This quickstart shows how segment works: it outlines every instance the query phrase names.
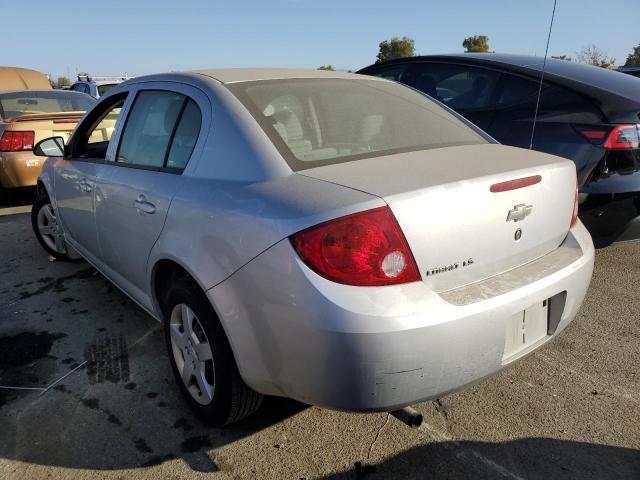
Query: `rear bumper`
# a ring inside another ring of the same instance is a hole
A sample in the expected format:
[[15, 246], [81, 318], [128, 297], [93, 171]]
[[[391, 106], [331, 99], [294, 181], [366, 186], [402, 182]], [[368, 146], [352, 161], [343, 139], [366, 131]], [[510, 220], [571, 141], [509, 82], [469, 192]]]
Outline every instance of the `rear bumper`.
[[42, 157], [36, 157], [31, 151], [25, 152], [7, 152], [0, 154], [0, 186], [4, 188], [13, 188], [31, 186], [37, 185], [37, 179], [41, 171], [46, 158]]
[[[594, 252], [591, 238], [582, 224], [578, 223], [565, 240], [559, 260], [546, 257], [493, 278], [493, 286], [476, 284], [439, 295], [422, 282], [390, 287], [350, 287], [326, 281], [302, 265], [286, 239], [255, 259], [208, 293], [228, 335], [242, 377], [249, 386], [262, 393], [289, 397], [311, 404], [348, 411], [385, 411], [441, 396], [492, 374], [543, 345], [565, 328], [575, 316], [585, 296], [593, 270]], [[566, 300], [552, 332], [513, 354], [507, 355], [508, 329], [515, 315], [565, 291]]]

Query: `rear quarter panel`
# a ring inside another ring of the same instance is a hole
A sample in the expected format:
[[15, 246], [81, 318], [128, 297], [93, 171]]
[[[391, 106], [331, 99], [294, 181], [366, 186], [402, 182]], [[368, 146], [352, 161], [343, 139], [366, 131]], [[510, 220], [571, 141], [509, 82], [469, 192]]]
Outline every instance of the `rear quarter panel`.
[[163, 259], [172, 260], [184, 267], [198, 282], [205, 291], [221, 282], [262, 252], [291, 234], [318, 223], [361, 210], [385, 206], [384, 201], [375, 196], [337, 185], [305, 177], [293, 173], [286, 177], [255, 183], [191, 178], [185, 181], [183, 189], [176, 194], [172, 202], [163, 232], [152, 250], [149, 260], [149, 285], [153, 285], [154, 264]]

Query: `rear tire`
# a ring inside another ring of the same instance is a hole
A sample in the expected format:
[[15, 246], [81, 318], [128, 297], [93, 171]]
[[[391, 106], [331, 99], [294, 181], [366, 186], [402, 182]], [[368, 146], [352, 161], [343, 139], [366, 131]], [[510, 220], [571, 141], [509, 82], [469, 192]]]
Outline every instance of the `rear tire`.
[[38, 241], [45, 251], [57, 260], [66, 261], [73, 261], [67, 254], [67, 249], [62, 228], [58, 221], [56, 214], [48, 195], [44, 192], [40, 192], [33, 203], [31, 214], [31, 219], [33, 230]]
[[225, 333], [213, 309], [205, 295], [191, 279], [177, 278], [171, 282], [164, 301], [164, 330], [168, 353], [174, 375], [182, 393], [190, 407], [202, 421], [214, 426], [224, 426], [238, 421], [256, 411], [262, 403], [263, 396], [249, 388], [241, 378]]

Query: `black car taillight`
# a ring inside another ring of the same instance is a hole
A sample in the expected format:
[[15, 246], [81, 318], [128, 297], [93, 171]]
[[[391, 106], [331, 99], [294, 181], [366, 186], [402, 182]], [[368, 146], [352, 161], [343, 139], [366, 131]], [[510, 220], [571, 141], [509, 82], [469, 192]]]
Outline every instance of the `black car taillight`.
[[608, 175], [615, 173], [622, 175], [632, 174], [640, 169], [640, 125], [616, 125], [609, 133], [603, 144], [606, 152], [603, 163], [601, 175]]
[[613, 173], [625, 175], [633, 173], [640, 170], [640, 125], [634, 124], [623, 124], [625, 125], [591, 126], [576, 126], [577, 131], [592, 144], [601, 146], [605, 150], [605, 154], [598, 168], [595, 173], [595, 178], [601, 176], [606, 177]]
[[638, 149], [640, 146], [640, 125], [620, 125], [613, 128], [609, 134], [603, 145], [606, 149], [615, 150]]
[[595, 145], [602, 145], [607, 137], [607, 136], [610, 131], [610, 127], [586, 126], [575, 126], [576, 130], [587, 140], [591, 143]]

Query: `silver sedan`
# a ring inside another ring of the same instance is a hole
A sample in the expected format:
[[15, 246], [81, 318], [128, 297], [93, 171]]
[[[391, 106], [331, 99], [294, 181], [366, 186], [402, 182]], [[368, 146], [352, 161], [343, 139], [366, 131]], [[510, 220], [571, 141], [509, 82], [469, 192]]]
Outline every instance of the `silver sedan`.
[[84, 258], [164, 326], [171, 366], [188, 403], [202, 418], [217, 426], [236, 421], [258, 409], [263, 395], [283, 396], [329, 408], [353, 411], [391, 411], [450, 392], [492, 374], [544, 345], [570, 323], [581, 305], [592, 275], [594, 252], [591, 238], [577, 217], [576, 171], [572, 162], [541, 153], [502, 146], [462, 118], [414, 90], [380, 78], [330, 72], [271, 69], [227, 69], [139, 77], [112, 89], [81, 121], [67, 144], [58, 136], [38, 143], [37, 154], [49, 157], [38, 181], [39, 192], [32, 214], [34, 230], [45, 251], [59, 259]]

